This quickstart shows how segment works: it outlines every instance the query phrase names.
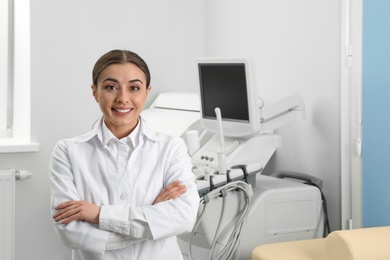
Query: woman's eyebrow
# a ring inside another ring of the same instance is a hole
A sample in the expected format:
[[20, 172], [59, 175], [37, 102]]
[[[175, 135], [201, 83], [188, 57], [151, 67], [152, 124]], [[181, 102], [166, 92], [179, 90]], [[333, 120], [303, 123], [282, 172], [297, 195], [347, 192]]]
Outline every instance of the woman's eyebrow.
[[129, 81], [131, 83], [140, 82], [142, 84], [144, 83], [139, 79], [134, 79]]
[[103, 80], [102, 83], [108, 81], [112, 81], [118, 83], [118, 80], [117, 80], [113, 78], [107, 78]]
[[[118, 83], [119, 81], [113, 78], [107, 78], [105, 79], [101, 82], [112, 81]], [[139, 83], [143, 84], [143, 82], [139, 79], [132, 79], [134, 80], [130, 80], [129, 83], [141, 82]]]

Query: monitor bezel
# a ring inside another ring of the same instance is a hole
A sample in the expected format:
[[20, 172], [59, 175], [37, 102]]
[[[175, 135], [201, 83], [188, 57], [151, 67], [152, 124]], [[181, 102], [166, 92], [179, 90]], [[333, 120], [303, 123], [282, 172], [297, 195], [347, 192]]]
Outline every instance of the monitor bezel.
[[250, 61], [246, 58], [200, 58], [197, 60], [198, 70], [198, 84], [200, 92], [200, 99], [201, 104], [200, 108], [201, 116], [201, 123], [203, 128], [208, 131], [215, 133], [219, 133], [219, 126], [217, 120], [208, 118], [204, 116], [204, 106], [201, 74], [200, 69], [202, 65], [210, 66], [214, 64], [219, 65], [224, 65], [240, 64], [244, 65], [245, 70], [247, 99], [249, 119], [249, 122], [239, 120], [225, 119], [222, 110], [222, 125], [224, 136], [233, 137], [242, 137], [254, 135], [260, 133], [260, 122], [258, 101], [257, 88], [254, 83], [252, 72], [252, 67]]

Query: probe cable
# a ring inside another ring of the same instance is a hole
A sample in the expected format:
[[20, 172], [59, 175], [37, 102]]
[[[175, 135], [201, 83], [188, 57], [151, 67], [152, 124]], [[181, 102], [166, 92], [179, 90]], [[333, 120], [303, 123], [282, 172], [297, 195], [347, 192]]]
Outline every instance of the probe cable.
[[[211, 247], [211, 251], [209, 257], [210, 260], [225, 260], [230, 259], [235, 255], [233, 254], [239, 255], [237, 250], [240, 243], [241, 231], [245, 223], [248, 213], [249, 213], [250, 199], [253, 193], [251, 186], [245, 182], [241, 181], [234, 181], [227, 184], [223, 186], [213, 190], [208, 193], [201, 198], [200, 203], [204, 205], [202, 210], [199, 215], [189, 239], [188, 245], [189, 259], [193, 260], [192, 255], [192, 239], [195, 235], [196, 231], [200, 224], [205, 213], [208, 202], [212, 199], [218, 197], [222, 197], [222, 208], [219, 221]], [[242, 210], [239, 211], [239, 217], [236, 225], [231, 233], [226, 245], [217, 256], [213, 258], [215, 247], [217, 240], [220, 235], [221, 224], [226, 203], [225, 200], [228, 192], [232, 191], [237, 189], [245, 193], [245, 204]]]

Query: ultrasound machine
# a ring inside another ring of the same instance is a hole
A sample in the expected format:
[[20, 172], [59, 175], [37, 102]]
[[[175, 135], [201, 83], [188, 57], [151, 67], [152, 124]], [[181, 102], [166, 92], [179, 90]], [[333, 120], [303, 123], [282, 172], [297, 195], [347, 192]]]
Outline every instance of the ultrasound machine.
[[197, 60], [199, 79], [199, 93], [187, 93], [169, 92], [159, 94], [150, 107], [144, 110], [141, 115], [154, 130], [181, 137], [185, 140], [192, 163], [200, 200], [198, 219], [192, 233], [179, 235], [178, 240], [184, 259], [202, 260], [207, 259], [251, 259], [251, 251], [260, 244], [322, 237], [324, 229], [324, 211], [320, 188], [322, 184], [320, 180], [313, 178], [317, 185], [307, 185], [293, 179], [312, 178], [298, 173], [285, 173], [267, 176], [261, 173], [278, 147], [282, 146], [282, 137], [274, 132], [277, 128], [304, 117], [305, 105], [300, 95], [294, 94], [269, 103], [262, 100], [257, 93], [257, 87], [253, 81], [252, 67], [248, 59], [238, 58], [202, 58]]

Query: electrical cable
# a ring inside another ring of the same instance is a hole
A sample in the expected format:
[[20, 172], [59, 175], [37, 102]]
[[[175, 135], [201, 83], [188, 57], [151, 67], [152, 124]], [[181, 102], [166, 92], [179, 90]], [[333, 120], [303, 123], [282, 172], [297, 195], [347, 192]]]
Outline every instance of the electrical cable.
[[[234, 229], [230, 236], [226, 245], [217, 256], [214, 260], [220, 260], [233, 259], [232, 257], [234, 256], [239, 244], [240, 239], [241, 235], [241, 231], [243, 227], [249, 211], [249, 205], [250, 199], [249, 201], [250, 196], [247, 196], [246, 203], [244, 207], [239, 213], [239, 219], [236, 224]], [[245, 189], [244, 192], [246, 192]], [[212, 254], [214, 253], [213, 251]]]
[[323, 233], [323, 237], [325, 237], [330, 233], [331, 233], [329, 221], [327, 205], [326, 199], [323, 193], [321, 188], [316, 184], [310, 181], [306, 181], [308, 182], [304, 182], [304, 184], [310, 185], [315, 187], [319, 189], [321, 195], [323, 211], [324, 211], [324, 220]]
[[[225, 247], [218, 255], [216, 259], [224, 260], [227, 259], [235, 259], [233, 258], [234, 254], [237, 258], [238, 254], [238, 250], [237, 250], [240, 244], [240, 239], [241, 231], [245, 223], [247, 215], [249, 211], [249, 207], [245, 207], [242, 211], [244, 213], [240, 214], [240, 218], [235, 227], [227, 243], [227, 244], [231, 246]], [[249, 205], [249, 201], [247, 201], [247, 205]]]
[[[233, 259], [232, 257], [236, 255], [237, 257], [237, 250], [240, 243], [241, 233], [243, 227], [245, 223], [248, 213], [249, 213], [250, 199], [253, 193], [251, 185], [247, 184], [246, 182], [240, 181], [234, 181], [227, 184], [211, 191], [207, 194], [203, 196], [200, 201], [200, 204], [204, 204], [203, 208], [199, 215], [189, 239], [188, 244], [189, 259], [193, 260], [192, 253], [192, 239], [201, 222], [203, 217], [206, 210], [206, 206], [211, 199], [218, 197], [222, 197], [223, 201], [221, 213], [218, 225], [213, 240], [209, 257], [210, 260], [222, 260]], [[243, 208], [237, 213], [238, 221], [230, 235], [225, 247], [218, 254], [214, 259], [213, 257], [216, 243], [221, 233], [219, 229], [220, 229], [226, 204], [225, 200], [226, 200], [227, 193], [235, 190], [235, 191], [239, 190], [243, 192], [245, 196], [245, 204]]]
[[[222, 200], [222, 208], [219, 221], [217, 227], [215, 235], [211, 245], [211, 252], [209, 256], [209, 260], [212, 260], [213, 252], [214, 252], [217, 239], [220, 234], [220, 229], [223, 218], [223, 216], [225, 209], [226, 204], [225, 201], [226, 195], [226, 190], [224, 189], [221, 190]], [[225, 192], [223, 192], [224, 190]]]
[[208, 199], [206, 203], [203, 198], [208, 195], [206, 194], [201, 198], [201, 202], [205, 203], [201, 212], [199, 215], [189, 239], [188, 244], [189, 259], [192, 260], [192, 246], [191, 248], [192, 240], [193, 236], [194, 238], [195, 232], [198, 228], [200, 224], [203, 217], [204, 213], [206, 209], [206, 206], [208, 202]]

